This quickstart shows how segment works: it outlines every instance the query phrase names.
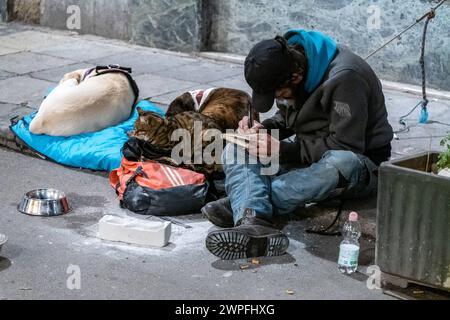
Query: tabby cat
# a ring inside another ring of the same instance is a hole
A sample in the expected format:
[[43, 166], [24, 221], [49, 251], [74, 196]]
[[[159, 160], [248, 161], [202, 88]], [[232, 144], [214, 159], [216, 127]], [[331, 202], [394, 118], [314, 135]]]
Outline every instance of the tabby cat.
[[[150, 111], [145, 111], [140, 108], [136, 108], [139, 116], [135, 123], [134, 130], [129, 133], [129, 136], [149, 143], [156, 148], [161, 149], [171, 149], [181, 142], [179, 141], [172, 141], [171, 138], [174, 131], [178, 129], [185, 129], [190, 134], [191, 142], [191, 163], [193, 163], [195, 151], [201, 149], [203, 155], [204, 149], [213, 141], [209, 141], [204, 137], [208, 130], [213, 129], [220, 131], [220, 127], [210, 118], [197, 112], [190, 111], [179, 113], [175, 115], [164, 118], [158, 114]], [[209, 174], [222, 171], [221, 164], [209, 164], [195, 165], [189, 164], [184, 166], [203, 173]], [[197, 139], [194, 138], [194, 122], [201, 122], [202, 127], [201, 132], [202, 137], [201, 146], [196, 145]], [[168, 159], [163, 159], [166, 163]]]

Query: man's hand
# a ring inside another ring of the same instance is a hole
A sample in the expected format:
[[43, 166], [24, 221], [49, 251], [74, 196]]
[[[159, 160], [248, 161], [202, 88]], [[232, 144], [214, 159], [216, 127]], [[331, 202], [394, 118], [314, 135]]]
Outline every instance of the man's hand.
[[241, 134], [252, 134], [256, 133], [261, 129], [265, 127], [260, 123], [256, 121], [253, 122], [253, 127], [249, 128], [248, 124], [249, 120], [248, 116], [244, 116], [242, 120], [239, 122], [238, 133]]
[[253, 156], [261, 158], [267, 158], [279, 155], [280, 145], [280, 141], [274, 138], [268, 134], [257, 134], [257, 141], [251, 140], [248, 151]]

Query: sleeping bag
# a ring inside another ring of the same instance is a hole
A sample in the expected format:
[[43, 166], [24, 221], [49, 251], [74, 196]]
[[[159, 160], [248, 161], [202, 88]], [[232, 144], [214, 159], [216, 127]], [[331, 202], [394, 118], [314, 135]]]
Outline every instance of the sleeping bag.
[[[100, 171], [105, 171], [110, 172], [120, 166], [122, 155], [121, 149], [128, 140], [127, 132], [131, 131], [138, 116], [136, 108], [134, 108], [132, 115], [128, 120], [115, 126], [93, 133], [88, 133], [67, 137], [58, 137], [43, 135], [34, 135], [29, 130], [30, 123], [36, 114], [35, 112], [18, 120], [13, 120], [10, 128], [17, 138], [20, 141], [32, 150], [47, 159], [70, 167], [83, 168]], [[164, 112], [160, 109], [148, 101], [144, 100], [138, 103], [136, 107], [139, 107], [146, 111], [152, 111], [164, 116]]]

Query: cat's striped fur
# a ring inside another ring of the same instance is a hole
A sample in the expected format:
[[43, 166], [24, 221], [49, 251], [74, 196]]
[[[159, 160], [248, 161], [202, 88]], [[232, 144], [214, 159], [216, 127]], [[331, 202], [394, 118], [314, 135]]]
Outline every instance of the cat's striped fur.
[[[194, 150], [203, 150], [212, 142], [204, 137], [208, 130], [213, 129], [220, 131], [222, 129], [210, 118], [197, 112], [188, 111], [164, 118], [153, 112], [147, 111], [137, 108], [139, 116], [135, 123], [134, 130], [129, 135], [136, 138], [150, 143], [157, 148], [165, 149], [175, 147], [181, 141], [172, 141], [171, 137], [174, 131], [178, 129], [185, 129], [190, 136], [191, 140], [191, 152], [192, 158], [195, 154]], [[215, 164], [211, 165], [204, 164], [195, 166], [196, 171], [201, 171], [207, 173], [218, 172], [222, 171], [221, 164]], [[195, 122], [201, 123], [201, 146], [197, 145], [200, 139], [195, 137], [194, 126]], [[191, 158], [191, 165], [194, 161]]]

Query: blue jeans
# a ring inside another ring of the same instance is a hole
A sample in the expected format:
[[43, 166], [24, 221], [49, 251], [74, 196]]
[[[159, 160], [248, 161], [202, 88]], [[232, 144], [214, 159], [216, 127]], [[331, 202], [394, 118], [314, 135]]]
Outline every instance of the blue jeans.
[[[234, 223], [238, 222], [244, 215], [244, 209], [249, 208], [255, 210], [257, 216], [261, 216], [268, 219], [272, 218], [273, 214], [289, 214], [297, 208], [309, 203], [314, 203], [339, 196], [347, 198], [355, 198], [367, 196], [377, 189], [376, 165], [368, 158], [349, 151], [337, 150], [331, 150], [326, 152], [320, 161], [304, 168], [288, 168], [284, 167], [275, 175], [261, 175], [261, 169], [265, 166], [248, 154], [246, 150], [233, 144], [229, 143], [226, 147], [222, 156], [223, 166], [226, 177], [225, 182], [225, 188], [233, 209]], [[345, 187], [341, 189], [339, 184], [340, 176], [345, 178]], [[249, 156], [253, 161], [243, 161], [237, 162], [236, 159], [249, 159]]]

